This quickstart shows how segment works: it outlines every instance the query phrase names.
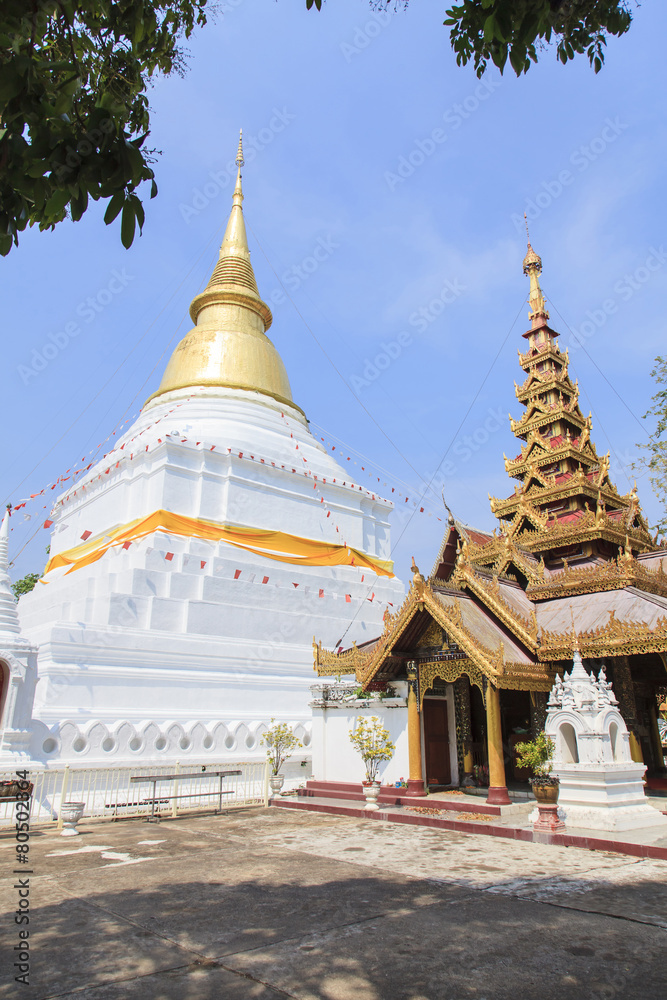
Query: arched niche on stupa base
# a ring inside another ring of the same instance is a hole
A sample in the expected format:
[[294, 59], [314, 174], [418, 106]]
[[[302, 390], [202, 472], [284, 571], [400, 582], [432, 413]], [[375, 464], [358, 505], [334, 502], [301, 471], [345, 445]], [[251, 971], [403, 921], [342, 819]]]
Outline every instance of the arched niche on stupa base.
[[230, 748], [230, 741], [233, 746], [235, 741], [229, 730], [228, 725], [221, 721], [211, 724], [211, 734], [214, 741], [214, 746], [217, 753], [226, 753]]
[[117, 752], [124, 753], [129, 750], [133, 746], [137, 746], [137, 742], [132, 741], [143, 742], [137, 733], [135, 726], [131, 723], [127, 721], [122, 721], [111, 727], [116, 740]]
[[193, 754], [209, 752], [213, 747], [213, 738], [209, 732], [207, 727], [204, 723], [197, 721], [186, 731], [191, 741], [192, 749]]

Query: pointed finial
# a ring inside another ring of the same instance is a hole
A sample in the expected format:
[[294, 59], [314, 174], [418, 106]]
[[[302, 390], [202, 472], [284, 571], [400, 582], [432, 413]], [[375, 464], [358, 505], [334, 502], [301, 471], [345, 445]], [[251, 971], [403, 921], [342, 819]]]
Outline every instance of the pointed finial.
[[14, 636], [20, 635], [20, 628], [15, 599], [11, 587], [11, 583], [9, 575], [9, 527], [10, 507], [8, 506], [0, 527], [0, 635], [10, 634]]
[[530, 278], [530, 289], [528, 301], [531, 308], [529, 316], [534, 325], [541, 326], [541, 322], [534, 322], [541, 317], [545, 319], [549, 318], [544, 297], [539, 282], [539, 275], [542, 270], [542, 261], [540, 257], [533, 249], [530, 240], [526, 212], [524, 218], [528, 240], [526, 256], [523, 261], [523, 273]]
[[243, 198], [241, 178], [241, 169], [244, 164], [243, 150], [242, 145], [242, 128], [240, 134], [236, 160], [236, 164], [238, 168], [236, 183], [233, 195], [232, 206], [242, 207]]
[[[541, 274], [542, 268], [542, 261], [538, 254], [533, 250], [530, 240], [527, 217], [524, 211], [524, 219], [527, 236], [527, 253], [523, 262], [523, 272], [527, 275], [531, 275], [533, 271]], [[532, 281], [531, 283], [531, 291], [532, 289]]]
[[579, 654], [580, 650], [579, 644], [578, 637], [575, 626], [573, 610], [574, 609], [570, 608], [571, 619], [572, 623], [572, 643], [573, 653]]

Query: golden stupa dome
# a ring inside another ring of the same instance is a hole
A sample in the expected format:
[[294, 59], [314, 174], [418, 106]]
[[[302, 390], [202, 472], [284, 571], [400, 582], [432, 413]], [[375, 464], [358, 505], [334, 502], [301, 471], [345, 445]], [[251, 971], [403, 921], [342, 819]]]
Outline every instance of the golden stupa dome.
[[278, 352], [266, 334], [272, 322], [271, 311], [259, 294], [250, 258], [242, 207], [241, 167], [243, 163], [242, 143], [240, 139], [237, 158], [238, 172], [231, 210], [216, 266], [206, 287], [191, 303], [190, 314], [195, 326], [177, 345], [168, 363], [159, 387], [150, 400], [171, 391], [197, 386], [220, 386], [262, 393], [284, 403], [294, 405], [287, 373]]

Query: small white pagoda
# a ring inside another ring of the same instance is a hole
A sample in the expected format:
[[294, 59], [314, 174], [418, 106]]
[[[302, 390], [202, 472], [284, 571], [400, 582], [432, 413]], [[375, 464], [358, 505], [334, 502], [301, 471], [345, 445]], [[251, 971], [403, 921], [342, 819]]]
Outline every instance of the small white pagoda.
[[383, 612], [403, 600], [403, 586], [393, 575], [388, 517], [393, 504], [357, 483], [310, 432], [305, 414], [293, 400], [287, 372], [267, 333], [273, 319], [257, 288], [246, 237], [241, 180], [242, 150], [239, 144], [237, 183], [219, 259], [207, 286], [190, 304], [194, 327], [175, 348], [160, 385], [115, 448], [58, 500], [54, 508], [50, 558], [45, 576], [19, 606], [24, 632], [40, 651], [32, 754], [37, 760], [111, 764], [132, 761], [207, 758], [235, 760], [264, 756], [258, 741], [272, 717], [289, 723], [308, 749], [310, 738], [309, 686], [313, 678], [313, 634], [334, 645], [345, 635], [360, 642], [381, 632]]
[[584, 668], [580, 653], [575, 650], [572, 670], [561, 679], [558, 674], [549, 698], [545, 734], [554, 741], [553, 772], [560, 780], [558, 811], [568, 830], [575, 828], [610, 831], [667, 828], [667, 818], [646, 800], [643, 782], [646, 765], [632, 761], [628, 731], [618, 707], [618, 703], [602, 665], [597, 678]]
[[29, 758], [32, 735], [32, 712], [37, 676], [37, 649], [22, 636], [15, 600], [11, 588], [8, 551], [9, 531], [9, 511], [4, 516], [0, 530], [0, 765], [25, 763]]

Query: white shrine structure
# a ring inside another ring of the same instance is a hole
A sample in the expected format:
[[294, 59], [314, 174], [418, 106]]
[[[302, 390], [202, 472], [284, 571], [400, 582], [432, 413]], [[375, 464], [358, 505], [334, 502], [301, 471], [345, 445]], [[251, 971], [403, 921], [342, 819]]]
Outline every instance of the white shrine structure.
[[597, 679], [584, 668], [579, 650], [575, 650], [572, 670], [561, 679], [558, 674], [549, 697], [545, 733], [554, 741], [553, 772], [560, 780], [558, 811], [568, 830], [575, 828], [610, 831], [661, 828], [667, 830], [667, 817], [646, 801], [643, 780], [647, 765], [632, 761], [628, 729], [618, 708], [618, 703], [602, 665]]
[[9, 511], [4, 516], [0, 530], [0, 690], [2, 694], [0, 701], [0, 761], [20, 763], [29, 759], [32, 735], [31, 716], [37, 678], [37, 649], [22, 636], [16, 605], [11, 588], [8, 551], [9, 533]]
[[[213, 275], [189, 307], [194, 327], [175, 348], [160, 385], [113, 450], [55, 503], [49, 563], [44, 578], [19, 604], [26, 653], [20, 663], [31, 671], [30, 649], [38, 649], [38, 674], [29, 746], [33, 760], [77, 762], [82, 766], [209, 757], [218, 761], [264, 757], [258, 740], [272, 718], [289, 723], [308, 749], [310, 742], [309, 686], [313, 679], [313, 635], [334, 646], [343, 635], [361, 642], [381, 631], [384, 609], [402, 603], [404, 590], [390, 563], [389, 501], [357, 484], [309, 430], [307, 417], [293, 399], [284, 364], [267, 334], [273, 315], [259, 295], [248, 248], [242, 208], [241, 145], [231, 212]], [[21, 728], [25, 720], [6, 719], [2, 724]]]

